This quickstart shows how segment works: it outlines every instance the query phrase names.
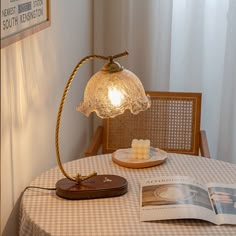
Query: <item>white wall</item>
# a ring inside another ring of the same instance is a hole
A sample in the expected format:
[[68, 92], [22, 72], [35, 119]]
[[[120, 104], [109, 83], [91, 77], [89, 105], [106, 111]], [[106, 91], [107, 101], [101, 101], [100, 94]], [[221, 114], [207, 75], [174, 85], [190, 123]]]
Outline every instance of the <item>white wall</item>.
[[[51, 0], [51, 23], [50, 27], [5, 48], [1, 49], [1, 173], [1, 234], [6, 235], [16, 235], [18, 206], [17, 201], [22, 191], [36, 176], [52, 167], [56, 166], [56, 160], [54, 142], [55, 125], [58, 108], [64, 87], [74, 67], [82, 57], [92, 54], [92, 1], [84, 0]], [[92, 68], [91, 63], [87, 63], [79, 71], [68, 95], [62, 116], [61, 141], [61, 155], [64, 162], [83, 156], [84, 147], [87, 146], [90, 133], [91, 120], [76, 112], [75, 107], [81, 101], [85, 84], [91, 73]]]

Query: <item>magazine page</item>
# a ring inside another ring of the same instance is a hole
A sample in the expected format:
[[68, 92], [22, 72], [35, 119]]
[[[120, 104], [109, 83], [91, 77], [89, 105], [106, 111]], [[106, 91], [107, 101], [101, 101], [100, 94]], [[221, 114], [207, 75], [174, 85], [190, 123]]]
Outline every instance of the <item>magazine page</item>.
[[208, 185], [207, 183], [209, 195], [211, 199], [216, 216], [217, 222], [219, 224], [236, 224], [236, 184], [225, 184], [213, 183], [209, 183]]
[[215, 212], [214, 212], [212, 204], [209, 198], [207, 186], [195, 179], [185, 176], [168, 176], [164, 177], [160, 177], [152, 179], [145, 179], [141, 182], [140, 195], [140, 220], [143, 221], [166, 220], [169, 219], [200, 219], [209, 221], [216, 224]]

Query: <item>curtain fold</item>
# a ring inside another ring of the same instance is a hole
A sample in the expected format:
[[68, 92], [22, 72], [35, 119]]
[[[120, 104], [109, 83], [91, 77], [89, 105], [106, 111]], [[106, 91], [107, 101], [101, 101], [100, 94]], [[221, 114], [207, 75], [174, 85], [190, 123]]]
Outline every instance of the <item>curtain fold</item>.
[[108, 55], [127, 50], [131, 55], [119, 61], [134, 72], [144, 84], [146, 90], [169, 91], [183, 91], [202, 92], [202, 128], [206, 130], [212, 158], [236, 163], [236, 107], [235, 103], [236, 77], [236, 54], [235, 50], [236, 42], [236, 0], [223, 0], [219, 1], [211, 0], [146, 0], [95, 0], [94, 5], [94, 49], [96, 53], [102, 50], [102, 54]]
[[[229, 159], [218, 155], [218, 150], [220, 134], [221, 120], [220, 122], [221, 108], [222, 87], [225, 82], [224, 73], [225, 57], [227, 24], [228, 26], [227, 15], [229, 7], [228, 0], [217, 1], [211, 0], [181, 0], [183, 1], [173, 0], [172, 32], [171, 43], [171, 55], [170, 90], [175, 91], [185, 91], [202, 92], [202, 112], [201, 127], [206, 130], [212, 158], [228, 160]], [[225, 142], [230, 141], [226, 138]]]
[[220, 116], [219, 135], [219, 139], [217, 151], [217, 157], [227, 161], [236, 163], [236, 90], [236, 29], [236, 0], [230, 0], [229, 4], [229, 8], [227, 18], [226, 44], [225, 47], [224, 68], [222, 90], [222, 94], [220, 106]]
[[102, 50], [103, 54], [110, 55], [126, 50], [129, 52], [129, 56], [120, 60], [123, 64], [136, 74], [141, 80], [147, 90], [168, 90], [169, 86], [170, 62], [171, 25], [172, 9], [172, 0], [149, 0], [145, 1], [141, 0], [95, 0], [94, 5], [95, 18], [94, 21], [94, 49], [96, 53]]

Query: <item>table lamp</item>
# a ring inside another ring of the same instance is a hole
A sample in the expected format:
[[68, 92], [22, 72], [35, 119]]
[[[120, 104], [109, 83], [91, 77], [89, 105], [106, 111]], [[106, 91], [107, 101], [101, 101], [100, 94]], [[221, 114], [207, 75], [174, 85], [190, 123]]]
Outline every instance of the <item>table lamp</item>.
[[81, 65], [85, 62], [92, 59], [100, 59], [108, 61], [99, 72], [95, 73], [89, 80], [85, 89], [83, 102], [76, 109], [88, 116], [92, 112], [96, 112], [97, 115], [102, 118], [112, 118], [123, 113], [128, 108], [133, 114], [137, 114], [141, 111], [143, 111], [150, 107], [150, 100], [148, 96], [146, 96], [143, 86], [138, 77], [128, 70], [123, 68], [123, 67], [113, 59], [128, 55], [128, 52], [124, 52], [117, 55], [105, 57], [106, 56], [92, 55], [88, 56], [79, 61], [70, 76], [64, 90], [58, 112], [56, 126], [55, 138], [56, 154], [58, 165], [61, 171], [66, 178], [59, 180], [56, 184], [56, 194], [61, 197], [67, 199], [87, 199], [107, 197], [113, 197], [122, 195], [127, 192], [127, 182], [125, 178], [115, 175], [98, 175], [95, 171], [83, 177], [80, 173], [73, 177], [68, 174], [63, 167], [61, 160], [59, 148], [59, 132], [61, 117], [65, 100], [74, 77]]

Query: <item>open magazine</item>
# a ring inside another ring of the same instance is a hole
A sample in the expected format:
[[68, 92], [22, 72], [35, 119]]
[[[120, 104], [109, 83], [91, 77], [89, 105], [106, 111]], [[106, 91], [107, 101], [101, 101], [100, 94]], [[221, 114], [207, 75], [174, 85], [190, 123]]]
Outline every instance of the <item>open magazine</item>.
[[208, 221], [218, 225], [223, 224], [236, 224], [236, 184], [208, 183], [209, 184], [202, 183], [198, 180], [185, 176], [168, 176], [164, 177], [160, 177], [152, 179], [146, 179], [141, 182], [140, 199], [140, 221], [151, 221], [173, 219], [199, 219]]

